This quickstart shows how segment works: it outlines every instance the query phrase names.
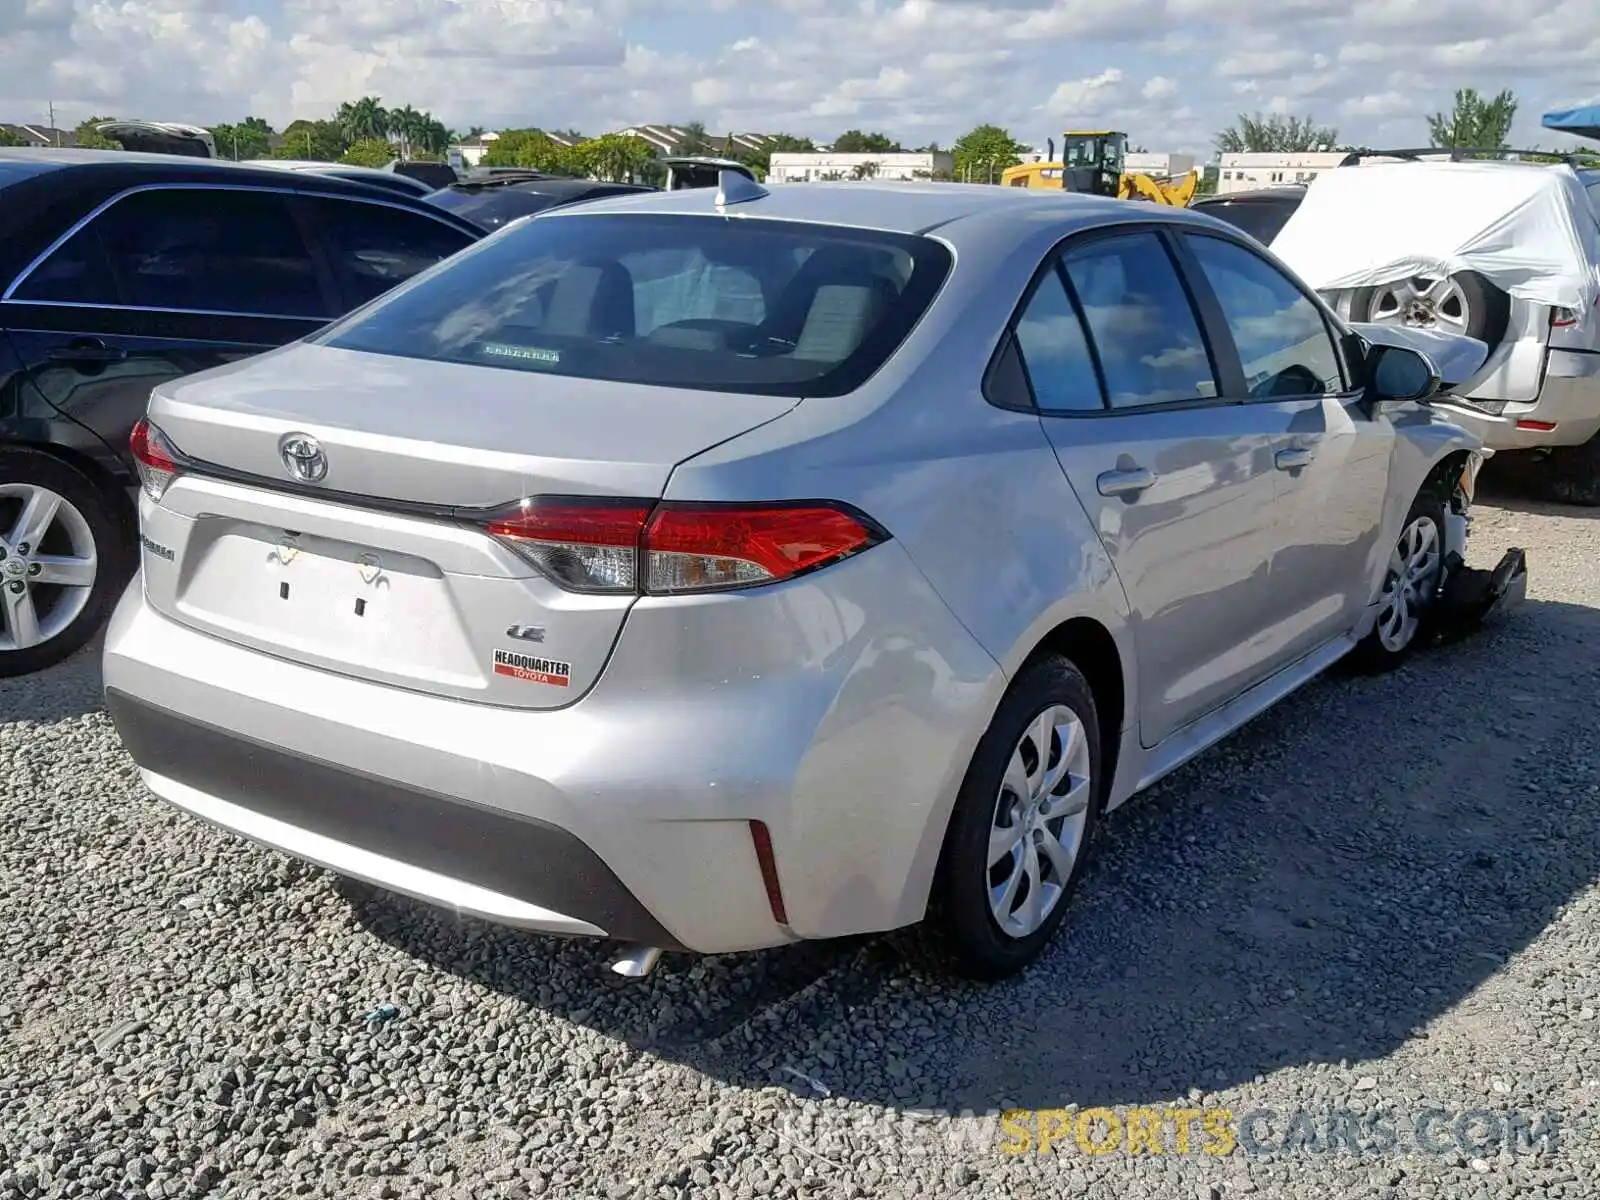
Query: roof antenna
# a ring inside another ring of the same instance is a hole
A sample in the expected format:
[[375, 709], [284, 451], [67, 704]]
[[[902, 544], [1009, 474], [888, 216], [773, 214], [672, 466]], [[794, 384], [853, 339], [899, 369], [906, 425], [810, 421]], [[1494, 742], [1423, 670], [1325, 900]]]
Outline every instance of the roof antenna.
[[715, 203], [718, 208], [760, 199], [768, 196], [769, 192], [752, 178], [742, 172], [722, 167], [718, 174], [718, 186]]

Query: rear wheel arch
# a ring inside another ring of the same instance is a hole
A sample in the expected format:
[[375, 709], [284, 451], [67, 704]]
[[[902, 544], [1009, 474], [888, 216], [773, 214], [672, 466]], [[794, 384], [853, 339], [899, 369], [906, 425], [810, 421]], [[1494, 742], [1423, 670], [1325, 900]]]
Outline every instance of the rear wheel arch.
[[1128, 674], [1129, 666], [1109, 629], [1095, 618], [1078, 616], [1058, 624], [1043, 637], [1024, 661], [1024, 666], [1042, 657], [1059, 656], [1071, 661], [1085, 677], [1094, 696], [1099, 726], [1102, 762], [1101, 802], [1113, 793], [1119, 758], [1121, 735], [1129, 718], [1126, 708], [1131, 691]]
[[0, 449], [13, 448], [32, 451], [49, 456], [80, 474], [102, 494], [110, 511], [116, 514], [130, 540], [136, 534], [137, 510], [127, 490], [135, 484], [131, 478], [119, 477], [94, 455], [56, 441], [24, 435], [20, 436], [0, 436]]

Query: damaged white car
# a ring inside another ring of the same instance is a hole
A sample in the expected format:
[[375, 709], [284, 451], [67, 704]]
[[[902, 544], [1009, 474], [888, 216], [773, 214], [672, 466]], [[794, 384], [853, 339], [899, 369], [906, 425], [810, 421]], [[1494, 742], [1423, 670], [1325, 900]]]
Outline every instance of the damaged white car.
[[1486, 344], [1481, 366], [1438, 404], [1493, 451], [1533, 451], [1543, 487], [1557, 500], [1600, 505], [1600, 221], [1582, 180], [1570, 166], [1488, 160], [1367, 163], [1327, 172], [1303, 190], [1286, 188], [1217, 198], [1195, 206], [1260, 237], [1347, 320], [1395, 329], [1465, 335]]

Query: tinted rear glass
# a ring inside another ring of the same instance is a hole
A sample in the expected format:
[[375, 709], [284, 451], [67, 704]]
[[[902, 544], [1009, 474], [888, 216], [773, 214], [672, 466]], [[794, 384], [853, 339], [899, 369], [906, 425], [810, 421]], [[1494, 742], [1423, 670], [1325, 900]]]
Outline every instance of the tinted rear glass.
[[484, 228], [493, 229], [520, 217], [544, 210], [566, 199], [512, 186], [491, 186], [483, 188], [445, 188], [426, 197], [430, 202]]
[[593, 213], [550, 216], [486, 241], [313, 339], [343, 349], [629, 383], [787, 396], [841, 395], [858, 386], [895, 351], [936, 295], [952, 264], [948, 249], [929, 238], [806, 223], [675, 215]]
[[1265, 245], [1269, 245], [1282, 230], [1300, 203], [1300, 197], [1287, 197], [1282, 199], [1209, 203], [1195, 207], [1206, 214], [1228, 222]]

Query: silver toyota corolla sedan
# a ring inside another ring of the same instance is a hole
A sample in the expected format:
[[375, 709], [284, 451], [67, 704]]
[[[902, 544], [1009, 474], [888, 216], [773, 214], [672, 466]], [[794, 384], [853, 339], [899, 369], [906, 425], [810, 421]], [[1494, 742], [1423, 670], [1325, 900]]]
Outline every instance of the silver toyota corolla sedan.
[[726, 175], [722, 187], [615, 199], [519, 221], [297, 345], [158, 387], [133, 443], [142, 471], [142, 571], [118, 606], [103, 654], [108, 707], [147, 787], [173, 806], [303, 859], [449, 908], [532, 930], [619, 939], [617, 970], [646, 972], [662, 949], [725, 952], [917, 924], [953, 970], [996, 979], [1034, 959], [1062, 920], [1099, 817], [1351, 652], [1378, 667], [1405, 657], [1464, 530], [1478, 443], [1421, 404], [1439, 384], [1427, 355], [1363, 341], [1263, 249], [1216, 219], [1107, 199], [953, 184], [760, 186]]

